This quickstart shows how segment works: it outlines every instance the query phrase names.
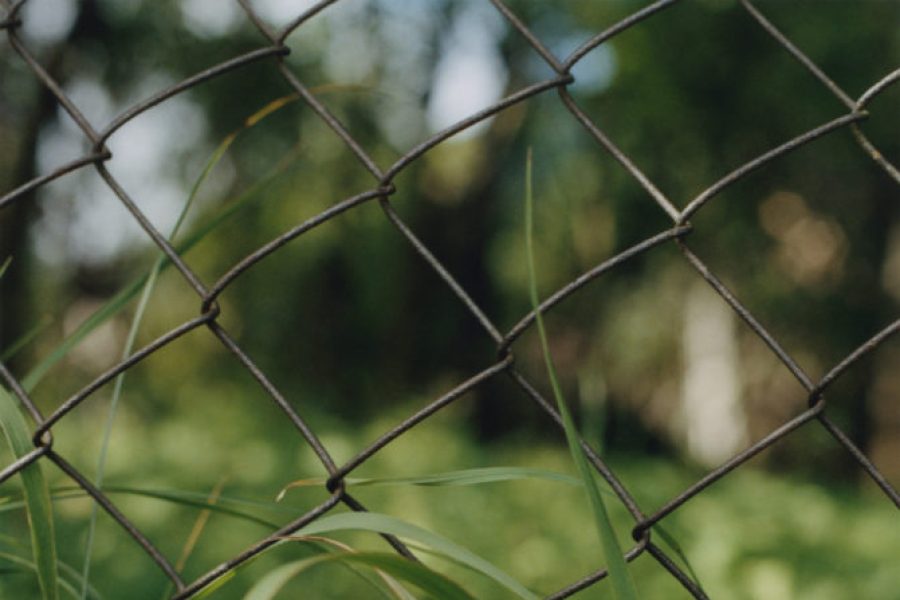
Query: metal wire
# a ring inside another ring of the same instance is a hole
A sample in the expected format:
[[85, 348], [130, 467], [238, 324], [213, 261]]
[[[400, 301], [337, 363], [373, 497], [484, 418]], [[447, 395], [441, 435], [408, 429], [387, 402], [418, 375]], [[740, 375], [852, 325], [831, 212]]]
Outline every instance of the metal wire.
[[[804, 427], [817, 423], [840, 444], [899, 509], [900, 496], [878, 469], [827, 414], [826, 389], [863, 357], [873, 352], [900, 328], [900, 320], [890, 324], [840, 361], [817, 382], [811, 379], [764, 325], [736, 297], [689, 246], [691, 219], [722, 191], [755, 170], [834, 131], [849, 127], [863, 152], [900, 186], [900, 173], [858, 128], [871, 99], [900, 80], [900, 68], [884, 76], [854, 100], [748, 0], [739, 0], [742, 7], [763, 30], [822, 84], [849, 111], [747, 162], [712, 184], [680, 210], [576, 103], [567, 88], [576, 82], [571, 69], [594, 49], [675, 4], [678, 0], [658, 0], [598, 33], [561, 61], [502, 0], [489, 0], [494, 7], [552, 69], [556, 76], [524, 88], [432, 136], [383, 169], [348, 130], [305, 86], [283, 59], [290, 53], [285, 41], [337, 0], [323, 0], [296, 17], [282, 31], [272, 31], [246, 0], [237, 0], [251, 23], [261, 32], [261, 47], [210, 67], [135, 104], [98, 131], [28, 49], [18, 32], [24, 0], [8, 3], [0, 21], [10, 45], [39, 82], [50, 91], [90, 143], [90, 153], [22, 184], [0, 198], [0, 211], [35, 190], [76, 170], [93, 167], [160, 250], [170, 259], [201, 301], [201, 313], [124, 359], [64, 402], [46, 418], [7, 368], [0, 363], [0, 377], [33, 419], [33, 450], [0, 470], [0, 483], [43, 458], [51, 462], [97, 502], [134, 540], [174, 584], [176, 598], [189, 598], [206, 585], [341, 504], [360, 512], [366, 508], [344, 490], [343, 479], [399, 436], [493, 377], [504, 373], [561, 428], [562, 422], [555, 408], [514, 364], [513, 343], [536, 320], [533, 312], [526, 314], [505, 336], [443, 264], [393, 208], [394, 180], [414, 161], [446, 139], [514, 105], [555, 89], [563, 106], [594, 140], [611, 155], [671, 220], [673, 226], [600, 263], [550, 295], [539, 307], [544, 313], [606, 273], [637, 256], [673, 242], [680, 249], [686, 261], [741, 318], [808, 392], [809, 406], [657, 508], [645, 511], [598, 453], [588, 443], [581, 443], [587, 457], [632, 515], [636, 544], [625, 555], [630, 561], [646, 552], [695, 598], [707, 597], [677, 563], [651, 540], [651, 527], [756, 455]], [[216, 298], [246, 271], [294, 239], [371, 200], [377, 200], [389, 222], [476, 319], [498, 348], [498, 359], [392, 428], [340, 466], [305, 420], [221, 324]], [[52, 427], [89, 398], [99, 387], [187, 332], [204, 326], [241, 363], [313, 450], [328, 473], [327, 500], [194, 581], [185, 583], [171, 563], [106, 495], [53, 449]], [[113, 157], [105, 143], [125, 124], [161, 102], [235, 69], [245, 69], [262, 62], [274, 63], [286, 83], [344, 143], [372, 177], [372, 189], [347, 198], [280, 235], [237, 262], [210, 287], [202, 282], [169, 241], [160, 234], [104, 164]], [[607, 572], [601, 568], [547, 596], [563, 599], [602, 580]], [[415, 561], [414, 555], [396, 537], [384, 536], [399, 553]]]

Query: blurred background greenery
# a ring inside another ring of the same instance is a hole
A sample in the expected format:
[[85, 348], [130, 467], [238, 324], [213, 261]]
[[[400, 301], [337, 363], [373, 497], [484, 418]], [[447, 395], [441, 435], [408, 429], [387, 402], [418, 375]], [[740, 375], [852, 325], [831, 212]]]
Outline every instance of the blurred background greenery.
[[[495, 361], [495, 345], [460, 302], [371, 202], [348, 212], [291, 243], [237, 279], [221, 296], [221, 322], [315, 430], [340, 464], [410, 413]], [[806, 393], [757, 337], [731, 314], [670, 243], [622, 265], [559, 305], [547, 318], [555, 360], [582, 427], [648, 514], [730, 456], [806, 408]], [[522, 215], [525, 148], [534, 148], [539, 286], [543, 297], [607, 258], [671, 226], [668, 216], [580, 126], [550, 90], [434, 148], [399, 175], [392, 205], [500, 329], [509, 330], [528, 310]], [[897, 226], [897, 188], [842, 128], [770, 164], [722, 193], [694, 217], [689, 244], [815, 379], [893, 319], [900, 294], [900, 230]], [[678, 3], [598, 47], [575, 67], [571, 94], [612, 140], [679, 206], [749, 159], [847, 111], [734, 1], [695, 1]], [[897, 510], [831, 437], [814, 424], [804, 427], [690, 501], [665, 520], [713, 598], [897, 598], [900, 583]], [[488, 2], [437, 0], [342, 0], [289, 37], [289, 65], [383, 168], [435, 131], [553, 73]], [[256, 502], [245, 510], [282, 524], [326, 498], [317, 488], [293, 490], [279, 506], [271, 503], [286, 482], [325, 474], [311, 451], [255, 382], [205, 329], [190, 333], [128, 371], [104, 480], [108, 486], [224, 495]], [[95, 172], [88, 168], [62, 178], [0, 211], [0, 259], [13, 258], [0, 284], [0, 353], [30, 332], [38, 333], [6, 363], [22, 378], [115, 293], [151, 268], [155, 250]], [[229, 1], [30, 0], [24, 7], [22, 36], [97, 128], [152, 92], [264, 43], [237, 4]], [[372, 178], [308, 106], [293, 101], [241, 134], [204, 186], [186, 227], [188, 236], [238, 201], [242, 208], [184, 255], [204, 282], [213, 282], [248, 252], [330, 205], [373, 186]], [[445, 535], [496, 563], [538, 593], [550, 593], [597, 567], [597, 548], [582, 491], [552, 482], [524, 481], [472, 487], [372, 487], [357, 493], [368, 508], [402, 517]], [[109, 140], [109, 168], [160, 230], [169, 231], [214, 147], [265, 105], [291, 92], [269, 60], [191, 88], [127, 124]], [[563, 436], [512, 382], [500, 376], [476, 388], [384, 449], [353, 475], [376, 477], [413, 475], [487, 466], [536, 466], [570, 473]], [[856, 98], [900, 63], [900, 2], [760, 2], [758, 7], [847, 92]], [[5, 192], [86, 152], [87, 141], [5, 41], [0, 62], [0, 188]], [[829, 393], [829, 413], [893, 483], [900, 480], [900, 415], [897, 341], [889, 341], [842, 376]], [[67, 354], [35, 388], [33, 396], [45, 415], [119, 359], [136, 300]], [[118, 526], [101, 514], [93, 552], [92, 583], [106, 597], [159, 598], [166, 585], [161, 573]], [[509, 3], [557, 57], [642, 6], [642, 1]], [[110, 492], [117, 504], [170, 557], [178, 557], [199, 511], [181, 504]], [[112, 385], [95, 394], [54, 427], [55, 449], [93, 477]], [[184, 569], [190, 580], [266, 535], [267, 527], [214, 512]], [[138, 337], [139, 347], [195, 315], [200, 301], [172, 269], [163, 273]], [[888, 159], [900, 159], [900, 85], [875, 98], [862, 128]], [[55, 503], [61, 560], [81, 568], [91, 503], [79, 497]], [[369, 589], [339, 566], [322, 566], [298, 579], [292, 593], [325, 598], [368, 597]], [[632, 565], [642, 598], [688, 597], [655, 561], [645, 555]], [[302, 552], [286, 545], [250, 565], [214, 597], [238, 597], [262, 573]], [[537, 335], [529, 329], [513, 346], [520, 368], [547, 391]], [[0, 511], [0, 546], [19, 554], [28, 537], [22, 510]], [[426, 559], [481, 598], [505, 597], [503, 590], [449, 563]], [[251, 3], [273, 27], [282, 27], [309, 3], [261, 0]], [[0, 574], [0, 595], [17, 598], [36, 593], [32, 574]], [[376, 537], [347, 536], [358, 547], [384, 548]], [[622, 541], [630, 539], [628, 515], [616, 506]], [[44, 467], [56, 486], [71, 485], [54, 467]], [[20, 484], [13, 478], [0, 488], [10, 498]]]

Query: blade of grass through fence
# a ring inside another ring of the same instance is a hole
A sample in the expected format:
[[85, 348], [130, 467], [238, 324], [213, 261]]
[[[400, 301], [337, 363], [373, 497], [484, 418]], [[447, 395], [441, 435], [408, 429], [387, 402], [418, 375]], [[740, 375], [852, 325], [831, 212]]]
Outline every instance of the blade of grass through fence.
[[[415, 476], [372, 478], [346, 478], [342, 480], [347, 487], [367, 486], [385, 486], [406, 485], [430, 487], [479, 485], [526, 480], [539, 480], [583, 487], [583, 480], [569, 475], [548, 470], [527, 467], [501, 466], [468, 469]], [[652, 531], [658, 532], [664, 544], [679, 558], [698, 587], [702, 587], [698, 577], [685, 553], [672, 535], [659, 524], [655, 524]], [[324, 486], [328, 478], [318, 477], [299, 480], [287, 484], [276, 496], [276, 502], [280, 502], [291, 489]], [[614, 493], [599, 483], [599, 493], [615, 498]]]
[[[129, 302], [145, 288], [150, 276], [149, 272], [130, 283], [93, 313], [74, 330], [68, 337], [37, 365], [30, 370], [22, 380], [23, 387], [28, 391], [32, 391], [53, 366], [62, 359], [91, 332], [125, 308]], [[225, 222], [250, 205], [252, 201], [264, 198], [260, 193], [269, 183], [284, 171], [296, 158], [298, 153], [295, 151], [288, 154], [274, 165], [266, 174], [237, 196], [234, 201], [223, 207], [221, 211], [185, 238], [183, 242], [176, 244], [175, 249], [179, 255], [183, 255]], [[168, 257], [163, 257], [161, 271], [169, 268], [172, 264]], [[262, 118], [258, 118], [240, 129], [238, 133], [257, 123]], [[288, 96], [282, 106], [287, 104], [293, 96]]]
[[701, 591], [704, 591], [700, 580], [688, 559], [685, 553], [672, 535], [665, 529], [658, 523], [651, 529], [658, 534], [666, 546], [680, 559], [693, 581]]
[[537, 600], [538, 597], [513, 578], [492, 564], [468, 550], [437, 534], [389, 515], [367, 512], [353, 512], [325, 516], [300, 529], [295, 535], [300, 536], [320, 534], [346, 530], [367, 531], [383, 534], [390, 534], [403, 538], [408, 538], [430, 547], [434, 552], [486, 576], [512, 592], [518, 597], [530, 600]]
[[[297, 538], [293, 536], [286, 536], [279, 541], [237, 566], [223, 573], [200, 589], [193, 597], [196, 600], [202, 600], [210, 597], [236, 576], [238, 572], [248, 567], [263, 555], [286, 543], [293, 541], [301, 542], [301, 547], [305, 550], [319, 556], [332, 552], [331, 547], [350, 551], [350, 547], [336, 540], [320, 536], [307, 536], [303, 538]], [[395, 600], [395, 596], [403, 600], [416, 600], [412, 598], [408, 599], [402, 594], [408, 594], [404, 588], [389, 575], [382, 572], [378, 573], [383, 581], [392, 580], [397, 589], [389, 583], [387, 589], [366, 571], [360, 570], [356, 565], [346, 562], [341, 562], [340, 564], [369, 584], [383, 596], [389, 600]]]
[[378, 552], [346, 552], [308, 558], [283, 565], [267, 573], [244, 595], [244, 600], [272, 600], [289, 581], [312, 567], [330, 562], [356, 563], [375, 568], [416, 586], [430, 596], [444, 600], [473, 600], [472, 596], [456, 583], [442, 575], [438, 574], [421, 564], [393, 554]]
[[[225, 137], [212, 154], [190, 190], [188, 197], [173, 227], [168, 239], [174, 241], [198, 195], [199, 190], [240, 133], [252, 128], [268, 116], [296, 99], [296, 94], [279, 98], [267, 104], [247, 118], [242, 126]], [[140, 326], [159, 275], [166, 260], [165, 254], [161, 252], [152, 267], [142, 291], [122, 353], [122, 360], [126, 360], [132, 353]], [[95, 484], [98, 489], [102, 489], [103, 478], [112, 429], [125, 379], [125, 371], [116, 377], [107, 417], [105, 423], [98, 460]], [[98, 506], [93, 504], [88, 530], [83, 569], [84, 585], [88, 584], [94, 536], [98, 511]], [[86, 586], [82, 593], [82, 600], [85, 600]]]
[[566, 438], [572, 458], [583, 481], [593, 513], [594, 521], [606, 561], [606, 564], [617, 600], [636, 600], [637, 593], [599, 489], [594, 478], [593, 473], [581, 448], [579, 435], [558, 382], [550, 351], [537, 294], [537, 278], [534, 258], [533, 237], [532, 151], [529, 147], [526, 161], [525, 204], [525, 236], [531, 306], [534, 311], [543, 355], [554, 396], [563, 422]]
[[[365, 531], [382, 534], [389, 534], [413, 541], [428, 548], [432, 554], [437, 555], [470, 569], [487, 577], [512, 592], [516, 597], [527, 600], [538, 600], [538, 596], [531, 592], [516, 580], [492, 564], [468, 550], [437, 534], [389, 515], [367, 512], [353, 512], [325, 516], [303, 527], [288, 539], [306, 538], [339, 531]], [[198, 594], [197, 598], [203, 598], [235, 576], [235, 570], [231, 570], [212, 581]], [[446, 578], [429, 570], [427, 576]], [[267, 551], [278, 545], [272, 545], [257, 558]]]
[[[134, 297], [143, 290], [149, 277], [149, 273], [134, 280], [100, 307], [85, 320], [48, 355], [38, 364], [30, 370], [22, 380], [22, 386], [28, 391], [32, 391], [35, 387], [46, 375], [49, 370], [94, 330], [125, 308]], [[250, 205], [252, 201], [264, 197], [259, 193], [297, 157], [293, 152], [273, 167], [269, 172], [243, 192], [208, 222], [186, 237], [182, 243], [174, 245], [176, 250], [182, 256], [223, 223]], [[163, 262], [163, 271], [173, 265], [167, 257]]]
[[[383, 591], [380, 586], [374, 585], [385, 597], [390, 598], [396, 597], [399, 600], [416, 600], [416, 598], [410, 593], [393, 577], [387, 573], [375, 567], [375, 574], [384, 582], [388, 589]], [[318, 536], [308, 536], [302, 541], [309, 541], [318, 542], [325, 546], [331, 546], [345, 553], [358, 552], [350, 546], [339, 541], [330, 538]], [[371, 583], [372, 579], [356, 569], [354, 564], [345, 562], [344, 565], [358, 574]], [[292, 535], [285, 539], [293, 539]]]
[[[58, 588], [57, 559], [52, 509], [48, 487], [39, 461], [35, 461], [20, 471], [23, 487], [35, 567], [43, 600], [58, 600]], [[13, 455], [18, 458], [33, 450], [28, 426], [17, 403], [4, 388], [0, 385], [0, 424]]]
[[[106, 486], [104, 492], [110, 495], [132, 495], [215, 512], [256, 524], [269, 530], [278, 530], [278, 524], [235, 507], [247, 506], [281, 513], [287, 515], [296, 515], [296, 510], [271, 503], [264, 503], [220, 496], [216, 504], [210, 504], [206, 495], [192, 492], [165, 490], [145, 490], [137, 488]], [[67, 487], [55, 489], [51, 492], [51, 499], [55, 502], [63, 500], [82, 498], [88, 495], [80, 488]], [[0, 499], [5, 504], [0, 505], [0, 513], [24, 509], [26, 505], [24, 501], [8, 496]]]
[[[376, 478], [346, 478], [342, 481], [349, 486], [379, 486], [402, 485], [427, 486], [465, 486], [524, 480], [542, 480], [581, 486], [583, 481], [568, 475], [547, 470], [525, 467], [485, 467], [416, 476]], [[276, 502], [281, 501], [290, 489], [325, 485], [327, 478], [310, 478], [295, 481], [288, 484], [277, 495]], [[612, 494], [609, 490], [601, 489], [601, 493]]]
[[46, 315], [30, 328], [16, 340], [3, 350], [0, 360], [5, 362], [14, 356], [32, 341], [44, 330], [54, 322], [50, 316]]
[[[149, 273], [136, 279], [110, 299], [76, 328], [68, 337], [37, 365], [30, 370], [22, 380], [22, 386], [30, 392], [43, 378], [49, 370], [95, 329], [119, 312], [143, 289], [149, 277]], [[241, 193], [212, 218], [186, 237], [183, 242], [176, 244], [175, 248], [179, 255], [183, 255], [221, 225], [260, 198], [266, 198], [259, 193], [295, 160], [299, 153], [297, 149], [286, 154], [270, 170]], [[265, 117], [299, 98], [293, 94], [276, 99], [246, 119], [244, 125], [233, 133], [236, 134], [254, 126]], [[356, 86], [341, 84], [327, 84], [310, 89], [315, 94], [339, 91], [339, 92], [367, 89], [363, 86]], [[167, 257], [163, 259], [162, 269], [168, 268], [173, 264]]]

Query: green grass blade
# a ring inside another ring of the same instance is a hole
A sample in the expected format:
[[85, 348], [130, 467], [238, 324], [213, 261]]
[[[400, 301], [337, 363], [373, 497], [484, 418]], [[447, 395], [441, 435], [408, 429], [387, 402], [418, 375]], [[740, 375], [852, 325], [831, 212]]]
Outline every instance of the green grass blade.
[[653, 526], [652, 530], [659, 535], [663, 541], [675, 555], [679, 557], [683, 565], [687, 570], [693, 581], [701, 590], [704, 590], [700, 580], [688, 559], [685, 553], [672, 535], [659, 524]]
[[[237, 575], [240, 570], [244, 569], [254, 562], [264, 554], [292, 540], [289, 536], [272, 545], [259, 554], [242, 563], [236, 567], [227, 571], [207, 584], [192, 597], [196, 600], [201, 600], [209, 597]], [[304, 550], [316, 556], [326, 554], [331, 551], [331, 546], [346, 550], [350, 547], [335, 540], [318, 536], [303, 538], [301, 546]], [[368, 572], [361, 571], [351, 563], [340, 563], [355, 575], [359, 576], [382, 594], [386, 598], [393, 599], [388, 590], [382, 588], [378, 581], [371, 577]], [[383, 574], [382, 579], [387, 576]]]
[[[138, 302], [121, 356], [122, 360], [126, 360], [131, 354], [151, 296], [166, 259], [165, 253], [160, 252], [150, 271]], [[174, 241], [203, 184], [237, 137], [239, 130], [225, 138], [211, 155], [200, 174], [194, 183], [173, 227], [168, 239]], [[116, 377], [102, 436], [96, 472], [95, 484], [98, 489], [102, 489], [106, 463], [113, 425], [124, 385], [126, 373], [122, 372]], [[82, 575], [85, 587], [89, 579], [89, 575], [98, 508], [94, 503], [89, 522]], [[256, 115], [248, 119], [246, 127], [251, 127], [267, 114], [279, 107], [270, 109], [255, 120], [251, 121]], [[86, 586], [82, 591], [82, 600], [86, 598]]]
[[[209, 503], [206, 494], [175, 490], [146, 490], [138, 488], [108, 486], [103, 490], [110, 495], [122, 494], [138, 496], [205, 510], [208, 509], [215, 512], [259, 525], [267, 529], [275, 530], [279, 527], [276, 523], [264, 519], [243, 509], [248, 507], [267, 510], [287, 515], [296, 515], [295, 509], [274, 503], [266, 503], [223, 496], [214, 504]], [[79, 488], [67, 487], [54, 489], [51, 494], [51, 500], [56, 501], [85, 497], [86, 493]], [[8, 496], [0, 499], [0, 513], [20, 510], [25, 507], [24, 501]]]
[[[398, 580], [382, 570], [378, 569], [374, 569], [375, 573], [386, 585], [387, 589], [383, 589], [375, 579], [369, 576], [367, 572], [360, 571], [354, 564], [344, 562], [343, 565], [365, 579], [383, 594], [385, 598], [401, 600], [416, 600], [416, 598], [403, 587]], [[354, 552], [355, 550], [348, 545], [331, 538], [321, 537], [307, 538], [305, 540], [314, 539], [318, 541], [322, 544], [323, 549], [331, 546], [343, 552]]]
[[295, 535], [300, 536], [324, 534], [344, 530], [367, 531], [394, 535], [398, 537], [411, 539], [430, 548], [435, 552], [486, 576], [512, 592], [518, 597], [530, 600], [537, 600], [538, 597], [513, 578], [485, 560], [470, 551], [435, 533], [388, 515], [364, 512], [353, 512], [326, 516], [300, 529]]
[[[43, 600], [55, 600], [59, 599], [56, 546], [52, 511], [49, 490], [41, 468], [40, 461], [36, 461], [20, 471], [23, 485], [35, 567]], [[15, 400], [4, 388], [0, 387], [0, 424], [14, 456], [18, 458], [33, 450], [28, 426]]]
[[6, 272], [12, 261], [12, 256], [8, 256], [3, 262], [0, 266], [0, 280], [4, 276]]
[[448, 578], [429, 569], [423, 565], [393, 554], [374, 552], [343, 552], [313, 557], [292, 562], [272, 570], [257, 582], [244, 597], [244, 600], [272, 600], [281, 589], [291, 580], [310, 568], [324, 563], [333, 562], [357, 563], [380, 570], [417, 587], [427, 594], [442, 600], [473, 600], [473, 597], [460, 586]]
[[[108, 301], [86, 320], [49, 355], [28, 373], [22, 380], [23, 387], [30, 391], [40, 382], [52, 366], [67, 355], [69, 351], [100, 325], [123, 309], [128, 302], [143, 289], [156, 268], [155, 264], [151, 272], [134, 281]], [[285, 170], [298, 157], [296, 152], [289, 153], [261, 178], [254, 183], [204, 225], [185, 239], [183, 243], [174, 247], [181, 256], [222, 224], [259, 197], [264, 187]], [[228, 135], [214, 151], [197, 180], [193, 184], [188, 203], [192, 202], [199, 188], [240, 133], [255, 126], [266, 117], [297, 99], [297, 95], [289, 95], [271, 101], [246, 119], [242, 126]], [[173, 263], [164, 255], [161, 259], [160, 271], [169, 267]], [[175, 226], [175, 231], [179, 230], [187, 211], [182, 211]], [[6, 261], [7, 265], [11, 258]]]
[[[46, 375], [49, 370], [94, 330], [122, 310], [144, 287], [149, 277], [149, 273], [134, 280], [104, 304], [81, 324], [22, 379], [22, 386], [30, 392]], [[255, 201], [266, 198], [260, 193], [297, 158], [294, 152], [277, 164], [265, 175], [221, 209], [219, 213], [189, 235], [180, 243], [175, 246], [177, 252], [182, 256], [216, 229]], [[167, 258], [163, 261], [162, 270], [171, 267], [172, 262]]]
[[[500, 466], [477, 468], [414, 476], [374, 478], [344, 478], [344, 483], [349, 486], [385, 486], [402, 485], [425, 486], [460, 486], [477, 485], [524, 480], [541, 480], [579, 486], [584, 485], [580, 479], [561, 473], [537, 468]], [[325, 484], [327, 478], [308, 478], [289, 483], [277, 495], [276, 501], [280, 501], [291, 488], [320, 486]], [[601, 489], [601, 493], [612, 494], [609, 490]]]
[[607, 511], [590, 467], [580, 445], [580, 438], [558, 382], [538, 301], [536, 268], [534, 259], [533, 232], [532, 151], [529, 147], [526, 164], [525, 223], [525, 235], [531, 305], [534, 311], [543, 355], [552, 389], [563, 423], [568, 446], [574, 462], [586, 489], [598, 534], [615, 594], [618, 600], [636, 600], [637, 593]]
[[21, 350], [30, 343], [53, 322], [52, 318], [45, 315], [39, 322], [30, 328], [9, 346], [0, 355], [0, 361], [7, 361], [14, 356]]

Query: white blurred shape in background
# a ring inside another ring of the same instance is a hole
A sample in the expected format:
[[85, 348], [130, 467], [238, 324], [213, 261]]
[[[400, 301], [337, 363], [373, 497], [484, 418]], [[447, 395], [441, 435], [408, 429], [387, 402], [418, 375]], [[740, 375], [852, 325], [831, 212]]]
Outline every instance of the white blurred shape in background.
[[741, 405], [741, 389], [738, 366], [739, 357], [735, 329], [735, 316], [728, 305], [703, 283], [697, 283], [688, 292], [683, 315], [683, 371], [681, 400], [680, 429], [689, 455], [701, 464], [715, 466], [729, 458], [743, 447], [746, 441], [746, 418]]

